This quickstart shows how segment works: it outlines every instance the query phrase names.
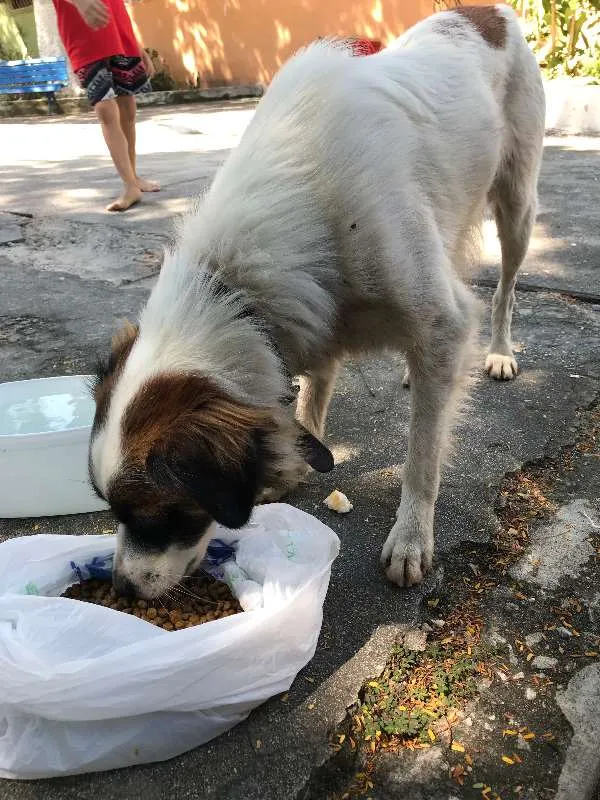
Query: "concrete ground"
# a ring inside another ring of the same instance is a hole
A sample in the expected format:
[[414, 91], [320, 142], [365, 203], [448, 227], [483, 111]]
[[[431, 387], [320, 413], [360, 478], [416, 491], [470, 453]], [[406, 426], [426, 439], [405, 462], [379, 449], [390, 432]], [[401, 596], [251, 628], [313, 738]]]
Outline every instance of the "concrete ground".
[[[169, 762], [107, 773], [30, 783], [0, 782], [0, 800], [82, 800], [102, 798], [272, 800], [327, 797], [314, 778], [331, 757], [328, 734], [343, 718], [365, 679], [380, 673], [401, 626], [421, 622], [428, 610], [424, 600], [444, 584], [444, 564], [450, 567], [465, 544], [486, 545], [497, 530], [496, 499], [506, 474], [575, 441], [577, 412], [595, 405], [600, 397], [600, 140], [577, 137], [547, 139], [540, 188], [540, 212], [530, 255], [521, 275], [514, 327], [521, 373], [515, 383], [497, 384], [480, 375], [473, 389], [473, 399], [458, 429], [456, 454], [441, 489], [436, 521], [439, 565], [423, 587], [404, 592], [387, 585], [378, 568], [379, 551], [393, 520], [399, 494], [399, 467], [405, 456], [409, 395], [401, 386], [402, 359], [396, 356], [346, 364], [331, 409], [329, 436], [338, 464], [334, 474], [315, 477], [289, 500], [326, 521], [340, 536], [343, 548], [334, 566], [319, 645], [314, 659], [298, 677], [286, 698], [273, 698], [234, 730], [205, 746]], [[124, 215], [107, 215], [102, 209], [119, 190], [95, 122], [90, 118], [0, 121], [0, 267], [2, 274], [0, 301], [1, 380], [89, 371], [119, 320], [135, 315], [151, 287], [175, 216], [205, 187], [251, 117], [253, 104], [243, 103], [143, 110], [139, 126], [140, 173], [163, 182], [163, 191]], [[40, 520], [0, 520], [0, 538], [32, 532], [35, 523], [44, 531], [75, 534], [93, 532], [113, 524], [109, 515], [98, 514]], [[473, 276], [477, 291], [488, 307], [497, 273], [497, 246], [489, 225], [481, 268]], [[334, 516], [321, 502], [337, 486], [354, 502], [354, 512], [344, 517]], [[565, 505], [585, 496], [589, 515], [598, 511], [598, 489], [588, 488], [584, 494], [575, 485], [564, 499]], [[371, 797], [417, 798], [410, 785], [383, 788]], [[459, 788], [438, 797], [480, 797]], [[486, 316], [481, 342], [481, 364], [489, 325]], [[555, 794], [526, 795], [533, 800]]]

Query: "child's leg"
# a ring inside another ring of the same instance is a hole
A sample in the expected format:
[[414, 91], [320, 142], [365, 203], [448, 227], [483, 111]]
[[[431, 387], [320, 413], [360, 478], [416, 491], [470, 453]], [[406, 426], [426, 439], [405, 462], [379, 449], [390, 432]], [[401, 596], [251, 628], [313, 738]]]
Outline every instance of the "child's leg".
[[135, 204], [141, 199], [141, 190], [137, 183], [137, 179], [130, 158], [128, 143], [121, 126], [119, 109], [115, 98], [99, 101], [95, 106], [96, 114], [100, 122], [103, 134], [110, 153], [111, 157], [124, 186], [122, 194], [113, 202], [107, 206], [107, 211], [123, 211]]
[[120, 121], [120, 125], [128, 145], [129, 159], [136, 177], [138, 187], [144, 192], [155, 192], [160, 190], [160, 186], [158, 182], [145, 180], [137, 176], [136, 167], [136, 103], [135, 96], [131, 95], [122, 95], [117, 97], [117, 104], [119, 111]]
[[152, 192], [159, 191], [160, 186], [157, 182], [144, 180], [137, 176], [136, 167], [136, 104], [135, 95], [151, 91], [151, 85], [143, 63], [141, 57], [115, 56], [109, 59], [109, 64], [114, 84], [120, 116], [122, 130], [128, 142], [129, 156], [136, 178], [138, 187], [145, 192]]
[[124, 186], [123, 191], [119, 198], [106, 208], [110, 211], [123, 211], [141, 200], [141, 191], [137, 184], [137, 179], [130, 158], [127, 140], [121, 128], [120, 117], [113, 80], [108, 61], [93, 62], [77, 71], [77, 76], [81, 85], [86, 89], [89, 100], [101, 125], [102, 131], [111, 157]]

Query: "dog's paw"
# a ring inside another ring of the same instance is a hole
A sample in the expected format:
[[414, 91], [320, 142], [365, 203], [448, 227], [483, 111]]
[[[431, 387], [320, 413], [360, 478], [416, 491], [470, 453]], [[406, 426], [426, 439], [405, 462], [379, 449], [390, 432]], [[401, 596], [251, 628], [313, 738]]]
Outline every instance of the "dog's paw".
[[486, 372], [493, 378], [497, 380], [510, 380], [516, 377], [518, 370], [517, 362], [512, 355], [505, 355], [498, 353], [489, 353], [486, 358], [485, 367]]
[[402, 523], [398, 520], [393, 527], [383, 547], [381, 557], [381, 564], [389, 580], [401, 587], [409, 587], [420, 583], [431, 567], [433, 558], [434, 544], [433, 531], [417, 530], [413, 527]]
[[406, 367], [402, 380], [402, 385], [406, 388], [410, 388], [411, 380], [410, 375], [410, 371], [408, 367]]

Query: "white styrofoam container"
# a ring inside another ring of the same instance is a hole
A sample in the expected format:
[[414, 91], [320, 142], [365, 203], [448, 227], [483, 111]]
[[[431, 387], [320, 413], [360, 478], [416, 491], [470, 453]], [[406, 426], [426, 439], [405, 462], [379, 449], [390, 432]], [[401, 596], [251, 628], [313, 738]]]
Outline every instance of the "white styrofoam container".
[[95, 495], [88, 481], [88, 447], [94, 413], [94, 402], [87, 387], [88, 376], [64, 376], [6, 383], [0, 384], [0, 517], [29, 517], [63, 515], [101, 510], [107, 508], [107, 504]]

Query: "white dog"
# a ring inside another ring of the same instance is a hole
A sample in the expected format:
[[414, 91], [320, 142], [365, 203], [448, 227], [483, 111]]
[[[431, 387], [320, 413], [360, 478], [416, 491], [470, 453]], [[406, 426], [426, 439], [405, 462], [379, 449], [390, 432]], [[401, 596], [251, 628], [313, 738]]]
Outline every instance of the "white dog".
[[[215, 520], [233, 528], [245, 524], [256, 501], [269, 489], [280, 493], [298, 481], [303, 460], [322, 471], [333, 467], [330, 452], [320, 443], [339, 362], [346, 356], [390, 347], [405, 352], [410, 371], [412, 412], [400, 507], [381, 556], [388, 578], [402, 587], [418, 583], [432, 562], [434, 508], [449, 425], [469, 367], [469, 354], [477, 329], [478, 303], [462, 281], [472, 237], [489, 202], [495, 214], [502, 248], [502, 275], [493, 299], [492, 339], [485, 369], [497, 379], [516, 375], [510, 332], [516, 275], [526, 253], [536, 210], [536, 190], [544, 127], [544, 97], [538, 68], [521, 34], [515, 14], [505, 5], [454, 9], [424, 20], [379, 54], [361, 58], [332, 43], [315, 43], [291, 59], [274, 79], [242, 139], [195, 210], [187, 216], [141, 318], [116, 339], [110, 361], [100, 372], [95, 389], [97, 411], [90, 449], [90, 476], [95, 487], [110, 503], [120, 521], [115, 574], [116, 585], [150, 597], [162, 593], [200, 562]], [[302, 376], [295, 423], [288, 397], [291, 375]]]

